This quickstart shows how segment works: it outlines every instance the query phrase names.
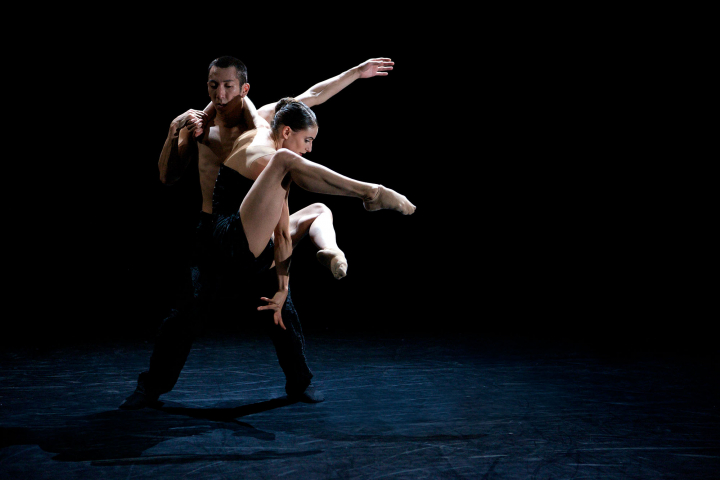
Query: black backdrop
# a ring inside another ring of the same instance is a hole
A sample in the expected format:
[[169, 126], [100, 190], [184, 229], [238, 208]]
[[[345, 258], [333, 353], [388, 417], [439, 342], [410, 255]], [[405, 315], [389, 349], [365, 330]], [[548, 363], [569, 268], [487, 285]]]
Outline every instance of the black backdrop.
[[[21, 92], [15, 97], [23, 126], [11, 143], [19, 148], [21, 162], [8, 162], [6, 184], [15, 201], [8, 213], [8, 312], [5, 342], [54, 343], [69, 339], [150, 338], [174, 302], [199, 205], [197, 174], [191, 166], [181, 182], [169, 188], [158, 181], [157, 160], [171, 119], [189, 108], [203, 108], [208, 100], [205, 86], [207, 63], [221, 55], [235, 55], [249, 66], [250, 97], [258, 106], [301, 91], [373, 56], [390, 56], [397, 64], [389, 77], [359, 80], [325, 104], [315, 107], [321, 128], [310, 159], [359, 180], [382, 183], [403, 193], [419, 207], [411, 218], [388, 212], [365, 212], [360, 202], [340, 197], [321, 197], [295, 188], [291, 193], [291, 211], [320, 200], [333, 210], [338, 239], [350, 262], [348, 277], [338, 282], [317, 263], [308, 242], [294, 254], [292, 289], [295, 302], [307, 331], [409, 334], [507, 335], [526, 338], [562, 338], [608, 348], [644, 346], [691, 349], [708, 344], [703, 318], [694, 309], [693, 294], [674, 275], [676, 264], [656, 256], [669, 242], [657, 199], [648, 199], [631, 156], [605, 150], [613, 140], [600, 86], [579, 54], [594, 54], [541, 28], [454, 28], [456, 15], [366, 27], [340, 22], [333, 26], [297, 27], [303, 33], [291, 36], [247, 29], [222, 35], [193, 32], [186, 26], [164, 29], [141, 23], [109, 28], [89, 27], [48, 37], [43, 52], [31, 51], [16, 62]], [[39, 65], [25, 65], [26, 56], [40, 57]]]

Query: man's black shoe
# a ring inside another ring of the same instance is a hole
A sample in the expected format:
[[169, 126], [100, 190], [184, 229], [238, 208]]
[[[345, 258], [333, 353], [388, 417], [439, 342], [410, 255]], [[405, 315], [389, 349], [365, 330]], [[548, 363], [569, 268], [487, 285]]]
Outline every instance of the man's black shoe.
[[151, 406], [159, 405], [158, 396], [149, 395], [139, 388], [137, 388], [131, 395], [127, 397], [119, 407], [120, 409], [131, 410], [135, 410]]
[[297, 394], [288, 394], [288, 399], [294, 402], [313, 403], [319, 403], [325, 400], [324, 394], [320, 391], [315, 388], [311, 383], [305, 390], [304, 392]]

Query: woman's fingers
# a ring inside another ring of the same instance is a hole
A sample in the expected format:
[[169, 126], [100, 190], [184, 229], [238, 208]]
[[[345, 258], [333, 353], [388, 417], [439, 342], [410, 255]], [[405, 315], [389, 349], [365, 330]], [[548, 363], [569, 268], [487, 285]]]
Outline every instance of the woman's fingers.
[[274, 317], [275, 321], [275, 324], [280, 326], [283, 330], [287, 330], [286, 329], [282, 320], [281, 313], [278, 311], [277, 310]]
[[261, 297], [261, 301], [262, 300], [269, 303], [266, 305], [257, 307], [258, 311], [270, 310], [274, 310], [274, 315], [273, 317], [275, 325], [279, 325], [283, 330], [287, 330], [282, 320], [281, 312], [280, 310], [280, 306], [272, 303], [272, 300], [266, 297]]

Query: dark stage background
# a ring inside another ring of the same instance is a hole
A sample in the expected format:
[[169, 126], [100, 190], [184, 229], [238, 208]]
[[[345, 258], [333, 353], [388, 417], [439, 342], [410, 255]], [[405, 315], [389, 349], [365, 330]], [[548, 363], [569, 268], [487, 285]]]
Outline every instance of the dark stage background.
[[223, 36], [161, 35], [148, 24], [68, 33], [45, 46], [40, 67], [18, 63], [22, 86], [50, 76], [51, 83], [25, 88], [15, 100], [51, 104], [36, 111], [23, 107], [25, 128], [14, 143], [22, 148], [22, 163], [10, 165], [5, 182], [18, 203], [11, 210], [8, 311], [3, 342], [48, 345], [71, 341], [99, 341], [130, 337], [150, 339], [176, 299], [200, 200], [194, 164], [179, 183], [169, 188], [158, 181], [157, 160], [171, 120], [189, 108], [202, 109], [208, 101], [205, 83], [208, 62], [221, 55], [235, 55], [249, 66], [250, 97], [257, 106], [305, 91], [310, 86], [376, 56], [390, 56], [397, 64], [389, 77], [358, 80], [327, 103], [315, 108], [320, 125], [317, 142], [308, 158], [356, 179], [384, 184], [406, 195], [418, 208], [414, 216], [364, 211], [360, 202], [340, 197], [323, 197], [294, 188], [290, 197], [291, 211], [321, 200], [333, 210], [339, 243], [349, 257], [349, 277], [337, 282], [315, 259], [309, 241], [295, 251], [292, 274], [293, 297], [306, 331], [367, 334], [500, 336], [575, 342], [608, 351], [706, 352], [713, 346], [700, 302], [710, 289], [689, 277], [674, 242], [683, 226], [665, 198], [642, 176], [635, 151], [608, 149], [619, 133], [612, 126], [613, 115], [603, 107], [608, 91], [590, 63], [604, 61], [600, 54], [548, 32], [495, 29], [454, 31], [444, 19], [424, 19], [365, 28], [348, 39], [355, 26], [339, 23], [334, 30], [314, 29], [311, 39], [275, 37], [253, 45], [251, 32]]

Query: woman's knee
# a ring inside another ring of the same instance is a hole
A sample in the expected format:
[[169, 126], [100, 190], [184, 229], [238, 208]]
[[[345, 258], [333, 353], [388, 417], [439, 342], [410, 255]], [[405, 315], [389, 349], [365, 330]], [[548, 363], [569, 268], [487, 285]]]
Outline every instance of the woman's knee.
[[287, 149], [281, 148], [272, 156], [266, 168], [274, 168], [287, 172], [292, 168], [293, 164], [297, 162], [300, 158], [298, 155]]
[[322, 203], [314, 203], [307, 207], [309, 209], [309, 213], [316, 217], [324, 214], [329, 216], [332, 220], [332, 213], [331, 209]]

